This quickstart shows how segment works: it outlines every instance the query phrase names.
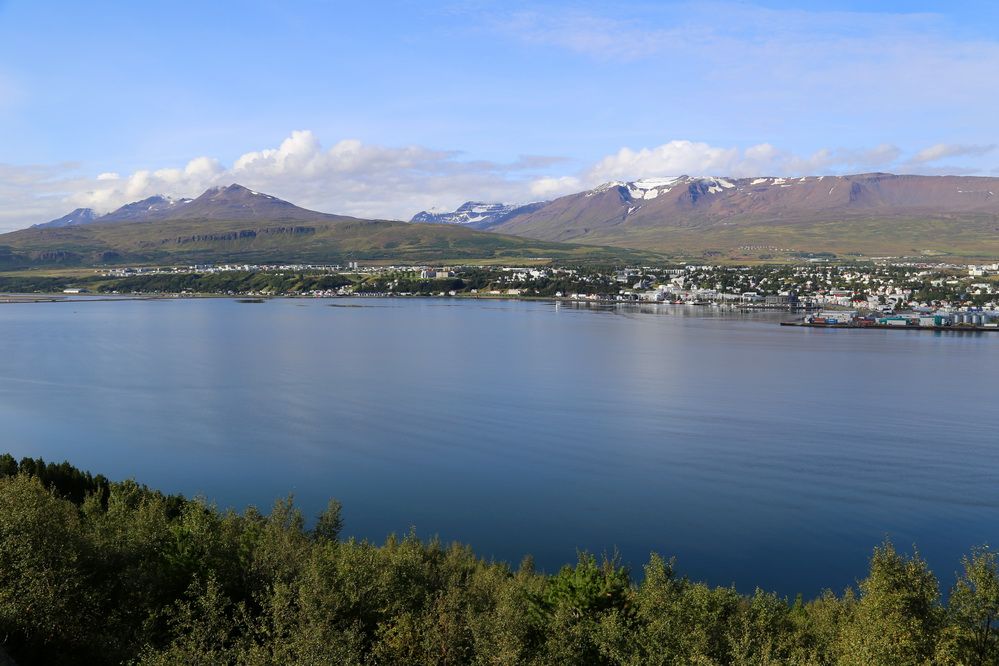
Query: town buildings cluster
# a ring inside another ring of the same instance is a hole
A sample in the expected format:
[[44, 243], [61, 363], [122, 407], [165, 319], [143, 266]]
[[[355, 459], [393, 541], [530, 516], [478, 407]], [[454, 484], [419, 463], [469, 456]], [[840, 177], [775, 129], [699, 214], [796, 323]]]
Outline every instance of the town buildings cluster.
[[713, 304], [752, 308], [831, 310], [887, 315], [902, 312], [955, 314], [999, 311], [999, 264], [971, 264], [898, 262], [887, 259], [864, 263], [802, 262], [797, 264], [764, 264], [751, 266], [703, 265], [671, 265], [604, 268], [559, 266], [395, 265], [364, 265], [351, 261], [347, 266], [311, 264], [260, 265], [248, 264], [203, 265], [162, 268], [125, 267], [106, 270], [103, 275], [110, 278], [171, 274], [200, 274], [269, 272], [279, 274], [333, 274], [350, 277], [350, 285], [309, 293], [316, 296], [369, 295], [459, 295], [554, 298], [589, 301]]

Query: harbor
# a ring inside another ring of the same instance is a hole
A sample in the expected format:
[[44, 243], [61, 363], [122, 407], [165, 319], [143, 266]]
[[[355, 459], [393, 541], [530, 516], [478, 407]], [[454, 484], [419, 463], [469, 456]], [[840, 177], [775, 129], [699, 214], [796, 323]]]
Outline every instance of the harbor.
[[978, 310], [893, 313], [874, 313], [862, 314], [856, 311], [827, 311], [811, 314], [798, 321], [780, 322], [781, 326], [817, 328], [854, 329], [927, 330], [958, 332], [992, 332], [999, 331], [999, 312]]

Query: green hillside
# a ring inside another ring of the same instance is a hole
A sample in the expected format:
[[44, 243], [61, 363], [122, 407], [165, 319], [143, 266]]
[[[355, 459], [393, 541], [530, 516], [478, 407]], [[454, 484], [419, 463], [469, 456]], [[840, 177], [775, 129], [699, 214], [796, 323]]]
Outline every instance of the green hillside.
[[60, 228], [33, 228], [0, 235], [0, 268], [7, 270], [39, 266], [85, 266], [100, 265], [246, 262], [259, 263], [286, 262], [338, 263], [352, 260], [397, 262], [468, 261], [514, 261], [540, 258], [567, 261], [639, 261], [654, 258], [650, 253], [625, 249], [558, 243], [477, 231], [452, 225], [413, 225], [401, 222], [360, 220], [346, 217], [325, 216], [312, 220], [236, 220], [196, 219], [103, 223]]
[[784, 220], [742, 219], [732, 223], [683, 226], [664, 225], [655, 227], [595, 229], [572, 238], [571, 242], [644, 249], [675, 254], [697, 254], [713, 250], [728, 254], [752, 255], [772, 252], [772, 248], [784, 248], [800, 252], [830, 252], [843, 255], [882, 256], [947, 256], [967, 258], [999, 258], [999, 222], [990, 216], [967, 214], [944, 216], [845, 216], [823, 220]]

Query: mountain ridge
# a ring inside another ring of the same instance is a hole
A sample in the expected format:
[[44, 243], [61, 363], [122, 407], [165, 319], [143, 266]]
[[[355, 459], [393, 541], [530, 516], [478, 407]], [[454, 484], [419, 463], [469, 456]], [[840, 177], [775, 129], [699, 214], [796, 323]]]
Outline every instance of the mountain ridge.
[[811, 251], [894, 254], [930, 251], [971, 251], [983, 242], [991, 255], [999, 253], [999, 178], [968, 176], [927, 176], [874, 173], [839, 176], [727, 178], [712, 176], [683, 176], [605, 183], [593, 189], [560, 197], [533, 211], [511, 216], [489, 230], [551, 241], [593, 243], [664, 251], [697, 252], [712, 249], [728, 250], [749, 245], [769, 245]]
[[91, 223], [100, 217], [96, 213], [92, 208], [78, 208], [65, 215], [45, 223], [34, 224], [31, 228], [59, 228]]
[[[608, 182], [591, 189], [543, 202], [521, 205], [467, 201], [452, 212], [417, 212], [410, 225], [485, 231], [544, 242], [607, 246], [684, 256], [707, 254], [744, 258], [770, 258], [775, 248], [784, 254], [824, 252], [857, 256], [938, 255], [999, 256], [999, 178], [978, 176], [928, 176], [869, 173], [840, 176], [760, 177], [679, 176]], [[74, 229], [109, 227], [127, 223], [143, 225], [192, 222], [177, 231], [173, 243], [222, 242], [291, 233], [306, 234], [307, 227], [347, 222], [363, 225], [374, 221], [308, 210], [272, 196], [234, 184], [210, 189], [193, 199], [173, 199], [160, 195], [130, 203], [102, 217], [85, 208], [31, 229], [68, 234]], [[223, 223], [221, 231], [207, 228], [211, 222]], [[133, 230], [124, 235], [142, 235]]]
[[170, 219], [253, 219], [266, 218], [278, 220], [311, 220], [335, 217], [345, 217], [309, 210], [273, 196], [255, 191], [233, 182], [227, 186], [217, 186], [209, 188], [196, 198], [175, 198], [160, 194], [129, 203], [103, 215], [96, 215], [92, 209], [86, 208], [77, 209], [69, 214], [46, 223], [36, 224], [31, 228], [57, 228], [90, 224], [126, 222], [151, 222]]
[[311, 211], [269, 195], [235, 185], [211, 188], [192, 200], [175, 200], [157, 196], [134, 202], [87, 223], [37, 226], [0, 235], [0, 267], [11, 269], [38, 266], [82, 266], [124, 264], [236, 263], [344, 263], [351, 260], [426, 262], [471, 260], [537, 261], [541, 258], [581, 261], [649, 258], [649, 254], [577, 244], [562, 244], [484, 232], [459, 225], [419, 224], [385, 220], [370, 220]]
[[488, 229], [499, 224], [516, 215], [529, 213], [548, 202], [534, 202], [526, 204], [515, 204], [489, 203], [474, 201], [467, 201], [453, 211], [445, 212], [422, 211], [416, 214], [409, 220], [412, 223], [451, 224], [465, 225], [471, 228], [480, 229]]

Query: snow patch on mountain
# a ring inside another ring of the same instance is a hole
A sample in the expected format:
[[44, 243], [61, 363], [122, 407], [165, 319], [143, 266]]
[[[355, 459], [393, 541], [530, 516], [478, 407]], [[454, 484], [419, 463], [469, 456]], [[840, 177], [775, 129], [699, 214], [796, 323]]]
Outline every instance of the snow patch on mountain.
[[630, 198], [641, 199], [649, 200], [657, 198], [661, 194], [665, 194], [671, 191], [673, 184], [680, 180], [680, 177], [672, 177], [668, 178], [648, 178], [635, 181], [626, 184]]
[[34, 224], [32, 228], [61, 228], [92, 223], [98, 218], [94, 210], [87, 208], [79, 208], [64, 216], [45, 223]]
[[468, 201], [453, 211], [422, 211], [413, 216], [411, 223], [452, 224], [468, 225], [485, 224], [497, 219], [508, 215], [520, 206], [516, 205]]

